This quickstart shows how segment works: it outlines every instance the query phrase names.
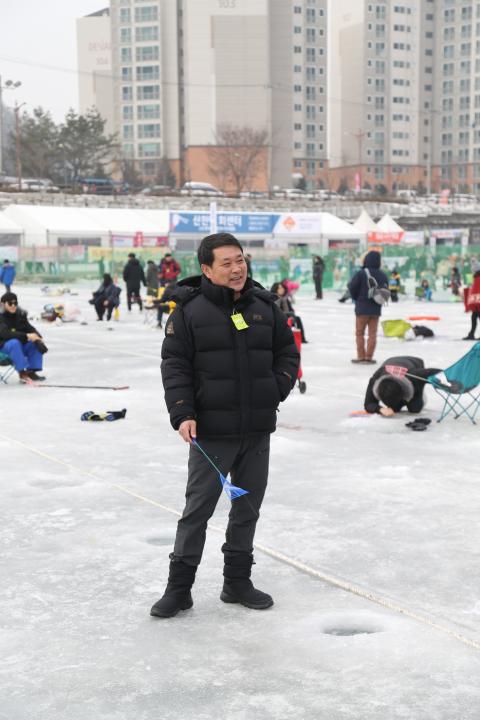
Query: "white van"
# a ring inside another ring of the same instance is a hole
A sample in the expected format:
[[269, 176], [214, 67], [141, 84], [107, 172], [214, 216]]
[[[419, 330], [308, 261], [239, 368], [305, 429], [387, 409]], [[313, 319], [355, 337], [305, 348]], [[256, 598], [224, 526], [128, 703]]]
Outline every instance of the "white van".
[[204, 196], [210, 196], [223, 197], [224, 193], [210, 183], [190, 181], [184, 184], [181, 189], [181, 195]]

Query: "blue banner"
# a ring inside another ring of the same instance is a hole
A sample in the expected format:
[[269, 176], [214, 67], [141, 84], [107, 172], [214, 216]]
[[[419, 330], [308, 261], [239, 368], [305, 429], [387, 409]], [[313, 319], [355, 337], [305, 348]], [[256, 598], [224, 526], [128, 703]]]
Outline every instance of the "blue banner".
[[[261, 213], [248, 213], [218, 212], [217, 217], [217, 232], [229, 232], [233, 234], [252, 234], [271, 235], [280, 216], [279, 214]], [[210, 230], [210, 212], [192, 212], [170, 212], [170, 234], [208, 234]]]

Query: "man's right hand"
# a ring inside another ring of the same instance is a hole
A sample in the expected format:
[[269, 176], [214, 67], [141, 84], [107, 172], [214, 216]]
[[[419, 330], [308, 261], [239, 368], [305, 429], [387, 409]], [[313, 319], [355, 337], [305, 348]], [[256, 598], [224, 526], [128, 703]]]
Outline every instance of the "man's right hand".
[[36, 333], [27, 333], [27, 340], [33, 342], [37, 341], [41, 339], [40, 336]]
[[381, 407], [379, 411], [382, 416], [386, 417], [390, 417], [394, 415], [395, 414], [393, 409], [388, 407]]
[[192, 444], [192, 438], [196, 439], [196, 421], [192, 419], [187, 419], [180, 424], [178, 431], [180, 435], [186, 443]]

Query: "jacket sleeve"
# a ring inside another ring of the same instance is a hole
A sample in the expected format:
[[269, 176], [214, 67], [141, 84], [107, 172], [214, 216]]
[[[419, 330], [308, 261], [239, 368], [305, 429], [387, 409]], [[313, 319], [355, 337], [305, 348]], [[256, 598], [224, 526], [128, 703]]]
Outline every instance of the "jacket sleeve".
[[128, 265], [125, 265], [123, 271], [123, 279], [126, 283], [128, 280], [129, 273], [128, 270], [129, 270]]
[[182, 308], [177, 308], [168, 318], [165, 329], [165, 336], [162, 347], [162, 361], [161, 366], [162, 378], [165, 394], [165, 400], [170, 417], [171, 426], [177, 431], [182, 422], [187, 419], [192, 419], [196, 418], [195, 404], [194, 369], [193, 365], [194, 345], [193, 339], [186, 323]]
[[361, 276], [363, 271], [358, 271], [353, 277], [348, 284], [348, 288], [351, 296], [353, 300], [357, 300], [361, 289]]
[[274, 316], [273, 355], [273, 370], [279, 389], [281, 401], [285, 400], [294, 386], [296, 381], [300, 362], [300, 355], [296, 347], [292, 331], [287, 322], [287, 318], [275, 304], [272, 305]]
[[367, 387], [364, 403], [364, 408], [368, 414], [379, 413], [380, 409], [380, 404], [374, 394], [373, 389], [377, 376], [373, 375], [370, 380]]

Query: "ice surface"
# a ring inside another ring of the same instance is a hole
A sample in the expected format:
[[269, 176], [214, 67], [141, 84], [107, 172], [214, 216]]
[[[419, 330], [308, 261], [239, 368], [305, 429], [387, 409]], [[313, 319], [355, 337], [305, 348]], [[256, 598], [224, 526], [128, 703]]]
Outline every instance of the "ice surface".
[[[257, 550], [254, 580], [273, 595], [276, 606], [262, 613], [219, 602], [223, 562], [220, 550], [229, 504], [223, 495], [211, 524], [204, 558], [194, 588], [194, 609], [165, 622], [149, 617], [149, 608], [163, 592], [178, 513], [182, 511], [188, 449], [169, 425], [164, 407], [159, 367], [162, 332], [144, 324], [136, 307], [128, 316], [122, 304], [120, 323], [95, 323], [86, 285], [76, 300], [89, 324], [41, 325], [50, 352], [44, 357], [50, 383], [131, 385], [125, 392], [24, 387], [14, 378], [0, 388], [1, 507], [2, 511], [0, 709], [1, 720], [286, 720], [391, 720], [476, 720], [480, 714], [480, 652], [467, 642], [480, 645], [480, 597], [478, 564], [480, 492], [476, 464], [480, 429], [464, 418], [431, 424], [423, 434], [405, 428], [406, 413], [390, 418], [348, 416], [362, 407], [367, 380], [375, 367], [354, 366], [353, 306], [339, 304], [333, 292], [322, 302], [303, 295], [296, 299], [309, 342], [301, 354], [307, 394], [294, 393], [281, 407], [278, 432], [273, 436], [270, 481], [257, 532], [257, 543], [307, 566], [307, 573]], [[435, 339], [409, 342], [379, 337], [377, 359], [404, 353], [421, 356], [427, 365], [446, 367], [471, 348], [467, 342], [457, 342], [470, 328], [461, 304], [430, 304], [427, 313], [441, 316], [441, 322], [426, 322], [437, 334]], [[15, 286], [22, 303], [37, 317], [46, 301], [37, 286]], [[110, 423], [81, 423], [81, 412], [114, 410], [128, 407], [126, 419]], [[383, 317], [393, 319], [421, 313], [425, 307], [412, 301], [388, 306]], [[424, 415], [436, 420], [441, 402], [429, 388]], [[348, 636], [326, 634], [331, 629], [367, 631]], [[350, 593], [318, 577], [337, 579]]]

